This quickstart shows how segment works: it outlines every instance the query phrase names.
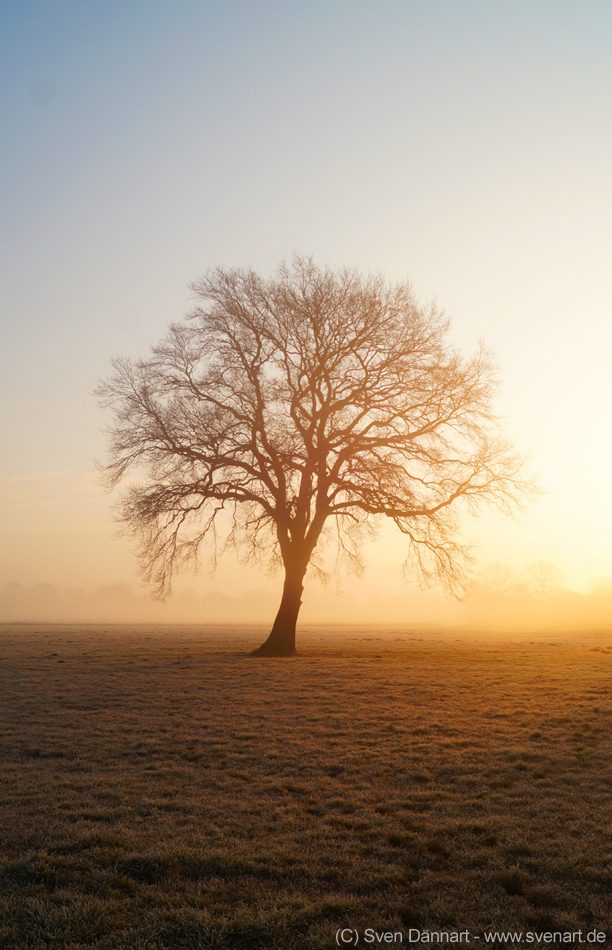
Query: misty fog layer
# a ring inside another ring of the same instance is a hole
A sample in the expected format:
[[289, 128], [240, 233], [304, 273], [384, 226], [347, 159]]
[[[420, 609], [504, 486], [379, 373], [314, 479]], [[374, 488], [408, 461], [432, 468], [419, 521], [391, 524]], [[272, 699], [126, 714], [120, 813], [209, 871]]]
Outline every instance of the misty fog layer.
[[[481, 583], [460, 602], [430, 591], [410, 590], [405, 595], [357, 597], [314, 586], [305, 593], [302, 623], [430, 625], [472, 628], [476, 630], [507, 631], [588, 630], [612, 625], [612, 589], [602, 587], [585, 594], [561, 588], [543, 592], [534, 592], [525, 586], [509, 591], [494, 591]], [[189, 623], [266, 624], [272, 622], [278, 598], [265, 589], [238, 590], [234, 597], [216, 590], [203, 595], [195, 591], [179, 591], [163, 604], [154, 600], [146, 593], [120, 583], [92, 589], [75, 588], [59, 589], [50, 584], [33, 585], [7, 584], [0, 588], [0, 622], [99, 623]]]

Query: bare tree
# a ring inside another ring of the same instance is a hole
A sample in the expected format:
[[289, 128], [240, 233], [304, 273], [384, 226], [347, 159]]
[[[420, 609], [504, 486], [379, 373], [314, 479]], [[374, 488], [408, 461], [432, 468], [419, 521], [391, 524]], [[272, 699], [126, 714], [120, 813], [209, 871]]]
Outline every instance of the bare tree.
[[562, 587], [564, 576], [562, 569], [557, 565], [551, 562], [541, 560], [528, 565], [525, 571], [525, 577], [527, 585], [531, 593], [537, 598], [542, 600]]
[[612, 577], [601, 575], [591, 578], [590, 590], [589, 592], [591, 595], [608, 597], [612, 594]]
[[307, 568], [321, 569], [318, 555], [325, 537], [335, 537], [340, 553], [356, 571], [361, 568], [360, 540], [383, 517], [391, 518], [407, 541], [407, 559], [425, 579], [438, 579], [451, 591], [461, 590], [468, 552], [458, 539], [458, 516], [461, 506], [475, 513], [484, 503], [512, 513], [534, 488], [522, 475], [522, 460], [499, 431], [492, 407], [497, 375], [485, 349], [464, 360], [447, 342], [448, 321], [434, 305], [420, 306], [407, 282], [390, 286], [381, 276], [362, 276], [352, 268], [336, 271], [318, 268], [311, 259], [296, 257], [267, 280], [250, 270], [214, 270], [191, 286], [198, 303], [186, 322], [175, 324], [147, 360], [114, 360], [114, 375], [98, 388], [102, 403], [114, 411], [109, 460], [104, 470], [111, 488], [133, 470], [137, 480], [128, 486], [118, 506], [118, 518], [137, 539], [144, 577], [164, 597], [176, 570], [197, 564], [201, 546], [216, 550], [217, 526], [223, 512], [230, 525], [229, 540], [243, 559], [283, 565], [285, 576], [281, 603], [270, 634], [256, 654], [294, 655], [296, 625]]
[[485, 569], [481, 574], [479, 588], [490, 594], [505, 596], [515, 593], [520, 590], [519, 583], [519, 579], [515, 571], [507, 563], [497, 561], [489, 563]]

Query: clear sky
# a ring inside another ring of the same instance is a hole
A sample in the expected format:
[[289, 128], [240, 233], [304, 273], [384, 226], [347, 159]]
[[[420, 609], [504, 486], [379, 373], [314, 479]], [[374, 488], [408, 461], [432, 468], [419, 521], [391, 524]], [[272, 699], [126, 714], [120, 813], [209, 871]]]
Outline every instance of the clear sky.
[[[93, 459], [104, 455], [103, 420], [91, 393], [114, 355], [142, 355], [189, 306], [187, 283], [212, 265], [251, 266], [266, 273], [296, 249], [330, 265], [348, 264], [411, 280], [422, 299], [436, 298], [453, 319], [453, 338], [468, 352], [481, 336], [497, 352], [504, 382], [499, 405], [547, 494], [517, 524], [490, 515], [468, 530], [478, 543], [481, 561], [505, 560], [517, 569], [542, 558], [561, 565], [569, 586], [586, 590], [593, 576], [612, 576], [612, 373], [612, 5], [606, 0], [450, 0], [253, 2], [75, 2], [0, 2], [2, 272], [0, 582], [92, 587], [136, 578], [128, 543], [114, 540], [108, 500], [94, 482]], [[371, 590], [400, 591], [401, 540], [385, 534], [369, 554]], [[204, 591], [261, 583], [227, 562], [216, 579], [184, 580]]]

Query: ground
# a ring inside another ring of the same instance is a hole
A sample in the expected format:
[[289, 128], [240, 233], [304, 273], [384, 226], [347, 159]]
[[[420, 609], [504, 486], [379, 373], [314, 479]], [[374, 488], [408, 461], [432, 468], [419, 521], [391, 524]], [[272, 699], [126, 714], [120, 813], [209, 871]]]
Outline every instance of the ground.
[[0, 626], [0, 948], [130, 950], [168, 948], [320, 950], [334, 946], [337, 928], [356, 928], [363, 947], [365, 928], [404, 934], [404, 946], [410, 930], [466, 930], [478, 936], [496, 930], [526, 932], [603, 932], [612, 946], [612, 635], [475, 637], [460, 631], [315, 628], [300, 631], [298, 658], [259, 659], [246, 656], [266, 632], [257, 628], [30, 626]]

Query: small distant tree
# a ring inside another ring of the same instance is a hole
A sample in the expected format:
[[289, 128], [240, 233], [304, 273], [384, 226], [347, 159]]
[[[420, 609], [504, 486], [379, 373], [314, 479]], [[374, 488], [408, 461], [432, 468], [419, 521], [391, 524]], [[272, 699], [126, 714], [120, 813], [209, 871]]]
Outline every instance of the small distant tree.
[[197, 304], [184, 323], [174, 324], [146, 360], [114, 360], [114, 375], [98, 388], [102, 403], [113, 411], [109, 459], [104, 469], [110, 488], [133, 474], [118, 505], [118, 519], [136, 539], [143, 573], [161, 598], [169, 592], [173, 573], [190, 565], [196, 567], [201, 549], [215, 550], [217, 523], [223, 512], [230, 524], [228, 542], [245, 562], [260, 561], [284, 567], [283, 597], [269, 636], [256, 653], [276, 656], [293, 654], [306, 569], [322, 570], [318, 556], [324, 539], [335, 535], [339, 553], [355, 571], [361, 569], [360, 542], [381, 518], [391, 518], [406, 540], [407, 562], [426, 580], [437, 580], [453, 593], [463, 589], [468, 552], [458, 539], [458, 516], [462, 507], [474, 513], [484, 504], [512, 513], [534, 489], [522, 474], [522, 460], [499, 431], [492, 407], [497, 377], [490, 357], [483, 348], [466, 360], [448, 343], [448, 321], [436, 306], [418, 304], [408, 283], [388, 284], [381, 276], [362, 276], [352, 268], [336, 271], [318, 268], [311, 259], [296, 257], [266, 280], [251, 270], [213, 270], [192, 285]]
[[531, 593], [537, 598], [542, 600], [562, 587], [564, 576], [563, 571], [555, 564], [551, 562], [540, 560], [529, 565], [525, 570], [525, 576], [526, 582]]
[[496, 561], [490, 563], [482, 573], [480, 577], [480, 589], [491, 594], [505, 596], [516, 593], [519, 588], [519, 580], [515, 571], [507, 563]]
[[602, 575], [591, 578], [590, 590], [590, 594], [602, 597], [608, 597], [612, 596], [612, 577]]

